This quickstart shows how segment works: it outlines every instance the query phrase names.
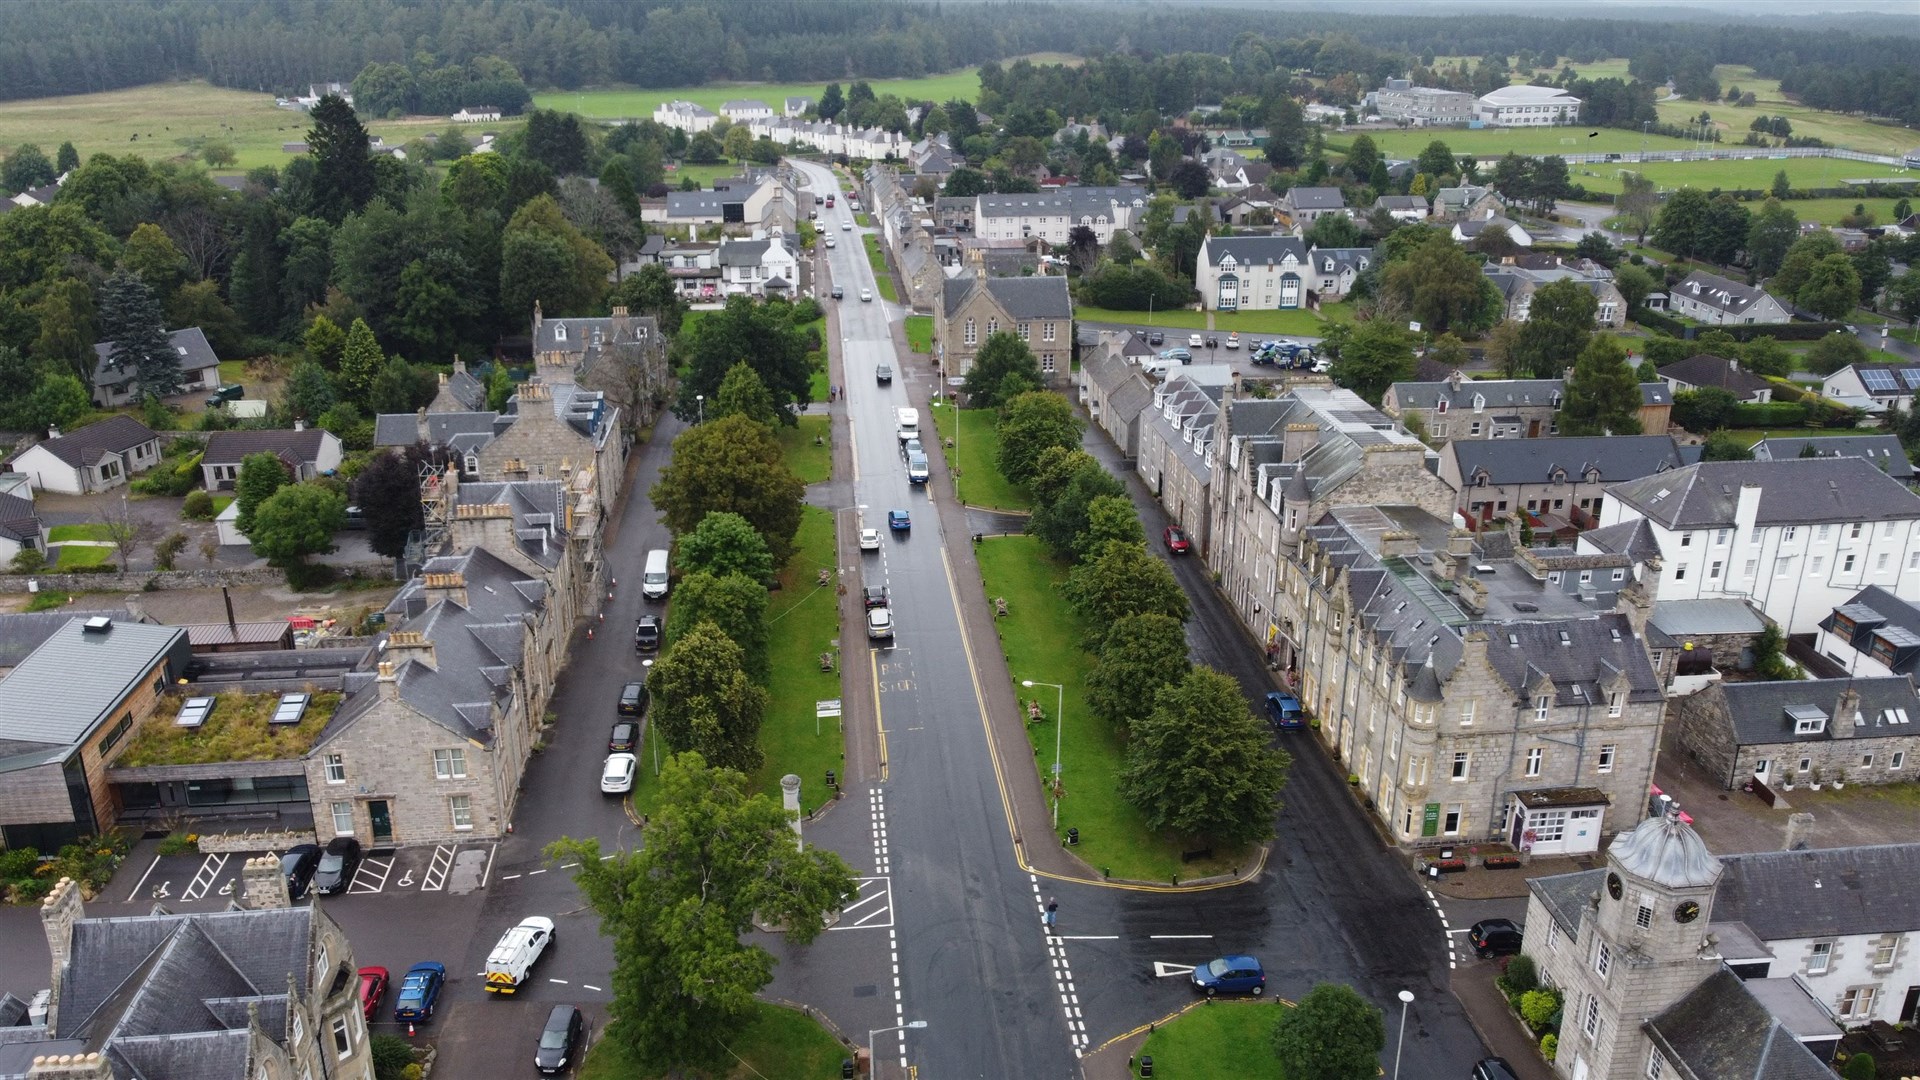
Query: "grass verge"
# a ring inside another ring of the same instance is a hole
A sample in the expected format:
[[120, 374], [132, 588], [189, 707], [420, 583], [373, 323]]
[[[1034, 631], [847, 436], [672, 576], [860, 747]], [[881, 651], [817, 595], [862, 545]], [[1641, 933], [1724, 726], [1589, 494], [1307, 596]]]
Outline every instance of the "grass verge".
[[1157, 1073], [1186, 1080], [1238, 1080], [1242, 1077], [1280, 1078], [1279, 1064], [1272, 1048], [1272, 1036], [1284, 1009], [1266, 1001], [1222, 999], [1210, 1005], [1191, 1007], [1175, 1019], [1157, 1027], [1143, 1045], [1140, 1054], [1153, 1057]]
[[795, 427], [779, 427], [776, 433], [784, 454], [786, 463], [804, 483], [811, 484], [825, 481], [831, 477], [831, 449], [830, 418], [825, 415], [801, 415]]
[[[1090, 716], [1084, 704], [1084, 675], [1094, 660], [1079, 646], [1083, 626], [1056, 589], [1068, 572], [1035, 537], [1007, 536], [984, 540], [977, 549], [987, 597], [1005, 597], [1010, 614], [995, 625], [1019, 698], [1039, 700], [1048, 719], [1026, 726], [1037, 769], [1044, 783], [1059, 746], [1064, 794], [1059, 803], [1059, 832], [1077, 826], [1082, 837], [1077, 853], [1090, 864], [1119, 878], [1158, 881], [1205, 876], [1226, 867], [1203, 863], [1183, 864], [1179, 842], [1150, 831], [1140, 811], [1120, 797], [1119, 775], [1124, 766], [1125, 747], [1118, 733]], [[1020, 687], [1020, 679], [1063, 683], [1066, 729], [1058, 728], [1056, 691], [1046, 686]]]
[[82, 523], [54, 526], [50, 529], [48, 538], [50, 543], [60, 543], [70, 541], [107, 541], [111, 539], [108, 528], [105, 524], [95, 523]]
[[931, 316], [914, 315], [905, 317], [904, 324], [905, 332], [911, 351], [922, 354], [930, 354], [933, 329], [933, 320]]
[[[1232, 332], [1247, 334], [1286, 334], [1318, 337], [1325, 333], [1328, 323], [1313, 312], [1302, 310], [1265, 310], [1261, 311], [1215, 312], [1213, 332], [1220, 335]], [[1206, 331], [1208, 312], [1185, 309], [1152, 312], [1115, 310], [1090, 307], [1076, 307], [1075, 321], [1116, 323], [1184, 331]], [[1350, 321], [1350, 312], [1328, 313], [1336, 321]], [[1183, 344], [1169, 339], [1168, 345]]]
[[761, 1077], [779, 1077], [794, 1080], [831, 1080], [840, 1076], [840, 1062], [850, 1055], [845, 1046], [818, 1022], [792, 1009], [758, 1001], [749, 1016], [729, 1033], [728, 1049], [738, 1058], [733, 1068], [722, 1072], [702, 1073], [674, 1070], [661, 1074], [650, 1073], [633, 1064], [622, 1047], [603, 1040], [595, 1044], [579, 1068], [579, 1080], [630, 1080], [670, 1076], [680, 1080], [750, 1080]]
[[1740, 439], [1743, 444], [1750, 447], [1765, 438], [1776, 438], [1835, 437], [1877, 433], [1861, 429], [1839, 429], [1784, 427], [1771, 429], [1726, 429], [1728, 433]]
[[878, 295], [890, 302], [897, 302], [897, 297], [885, 257], [880, 245], [879, 238], [873, 234], [863, 234], [862, 239], [870, 264], [875, 276]]
[[1032, 510], [1027, 493], [1004, 478], [997, 466], [999, 444], [994, 410], [976, 409], [956, 410], [943, 403], [930, 410], [938, 433], [943, 442], [957, 441], [957, 449], [948, 451], [948, 462], [953, 471], [955, 497], [969, 506], [1023, 512]]
[[57, 569], [102, 565], [109, 562], [114, 552], [114, 548], [95, 546], [80, 546], [62, 545], [53, 549], [58, 552]]

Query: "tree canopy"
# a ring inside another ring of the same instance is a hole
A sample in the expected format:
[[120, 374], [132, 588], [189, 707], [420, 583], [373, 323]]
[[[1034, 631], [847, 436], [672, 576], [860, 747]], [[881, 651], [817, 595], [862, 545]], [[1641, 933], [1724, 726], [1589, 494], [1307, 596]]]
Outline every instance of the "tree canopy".
[[1638, 378], [1633, 368], [1626, 363], [1625, 349], [1614, 337], [1595, 334], [1576, 360], [1566, 386], [1559, 425], [1566, 436], [1639, 434], [1642, 429], [1637, 414], [1642, 402]]
[[677, 560], [682, 574], [704, 572], [719, 576], [737, 574], [759, 583], [771, 582], [776, 569], [765, 541], [752, 524], [738, 514], [724, 511], [712, 511], [703, 516], [696, 528], [678, 539]]
[[997, 408], [1023, 393], [1041, 389], [1044, 383], [1038, 361], [1027, 345], [1011, 332], [1003, 330], [989, 335], [976, 353], [967, 371], [964, 388], [971, 408]]
[[783, 423], [797, 423], [787, 406], [805, 407], [811, 400], [812, 369], [807, 356], [811, 345], [805, 333], [793, 324], [794, 305], [759, 302], [749, 296], [730, 296], [721, 311], [709, 313], [673, 343], [675, 355], [684, 367], [674, 413], [683, 420], [692, 421], [700, 416], [699, 396], [715, 401], [728, 371], [739, 362], [750, 366], [772, 396]]
[[1291, 761], [1284, 752], [1269, 747], [1268, 727], [1251, 713], [1237, 683], [1229, 676], [1199, 667], [1157, 692], [1152, 710], [1131, 724], [1126, 765], [1120, 779], [1123, 796], [1142, 810], [1150, 827], [1236, 846], [1262, 842], [1273, 837], [1278, 794]]
[[1005, 414], [997, 424], [1000, 443], [998, 463], [1003, 474], [1015, 484], [1024, 484], [1034, 475], [1041, 453], [1053, 446], [1074, 448], [1080, 445], [1081, 426], [1066, 398], [1050, 391], [1034, 390], [1017, 395], [1006, 402]]
[[770, 428], [737, 414], [694, 427], [674, 440], [672, 457], [649, 495], [671, 531], [679, 536], [692, 532], [711, 511], [737, 513], [759, 532], [778, 567], [784, 565], [793, 552], [793, 540], [800, 522], [805, 485], [792, 473]]
[[1383, 1013], [1349, 986], [1321, 982], [1304, 995], [1293, 1009], [1284, 1011], [1273, 1033], [1274, 1048], [1285, 1076], [1312, 1076], [1333, 1080], [1371, 1080], [1379, 1074], [1379, 1056], [1386, 1043]]
[[646, 681], [651, 697], [650, 722], [673, 754], [694, 751], [728, 768], [751, 770], [759, 766], [764, 756], [756, 740], [768, 701], [767, 691], [753, 681], [745, 669], [746, 651], [715, 623], [702, 621], [684, 632], [651, 668]]

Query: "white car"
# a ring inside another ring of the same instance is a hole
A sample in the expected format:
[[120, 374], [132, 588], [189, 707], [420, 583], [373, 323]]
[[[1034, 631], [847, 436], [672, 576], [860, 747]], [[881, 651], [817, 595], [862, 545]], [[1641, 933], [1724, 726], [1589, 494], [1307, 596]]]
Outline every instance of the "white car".
[[849, 219], [843, 219], [841, 227], [841, 231], [852, 231], [853, 227], [853, 222]]
[[892, 614], [887, 606], [878, 606], [867, 610], [867, 635], [871, 640], [891, 640], [894, 635]]
[[830, 249], [836, 248], [837, 244], [836, 239], [828, 235], [825, 239], [825, 246]]
[[1198, 333], [1194, 333], [1189, 336], [1187, 345], [1191, 348], [1200, 348], [1204, 346], [1204, 339], [1202, 335]]
[[870, 289], [863, 288], [861, 289], [860, 298], [862, 302], [871, 302], [872, 298], [872, 293]]
[[1330, 372], [1331, 365], [1331, 361], [1325, 358], [1322, 358], [1312, 361], [1311, 372], [1318, 374], [1325, 374]]
[[859, 536], [859, 546], [862, 551], [878, 551], [881, 546], [881, 532], [877, 529], [867, 528], [861, 530]]
[[1225, 347], [1230, 350], [1236, 350], [1240, 348], [1240, 341], [1237, 332], [1229, 334], [1225, 342]]
[[631, 791], [637, 766], [636, 755], [629, 753], [612, 753], [605, 758], [599, 789], [605, 794], [626, 794]]

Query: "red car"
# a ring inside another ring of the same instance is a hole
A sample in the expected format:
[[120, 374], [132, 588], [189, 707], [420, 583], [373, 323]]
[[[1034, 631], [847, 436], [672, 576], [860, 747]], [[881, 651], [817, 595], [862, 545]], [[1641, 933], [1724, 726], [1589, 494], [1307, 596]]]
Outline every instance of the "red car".
[[1177, 526], [1168, 526], [1164, 532], [1164, 541], [1170, 553], [1178, 555], [1190, 554], [1190, 542], [1182, 529]]
[[358, 971], [360, 983], [359, 995], [364, 1016], [368, 1021], [372, 1021], [389, 985], [390, 974], [387, 968], [375, 966], [361, 967]]

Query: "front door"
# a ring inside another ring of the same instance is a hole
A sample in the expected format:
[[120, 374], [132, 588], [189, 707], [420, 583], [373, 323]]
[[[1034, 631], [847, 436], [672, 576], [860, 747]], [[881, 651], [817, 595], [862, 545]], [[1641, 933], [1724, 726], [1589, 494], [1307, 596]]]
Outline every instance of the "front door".
[[1529, 424], [1526, 438], [1538, 438], [1540, 427], [1538, 419], [1533, 419]]
[[392, 827], [388, 802], [384, 800], [373, 800], [368, 803], [368, 808], [374, 845], [378, 845], [392, 841]]
[[1909, 986], [1899, 1017], [1902, 1022], [1912, 1024], [1920, 1021], [1920, 985]]
[[1589, 1068], [1583, 1057], [1576, 1057], [1572, 1074], [1573, 1080], [1587, 1080], [1589, 1073]]

